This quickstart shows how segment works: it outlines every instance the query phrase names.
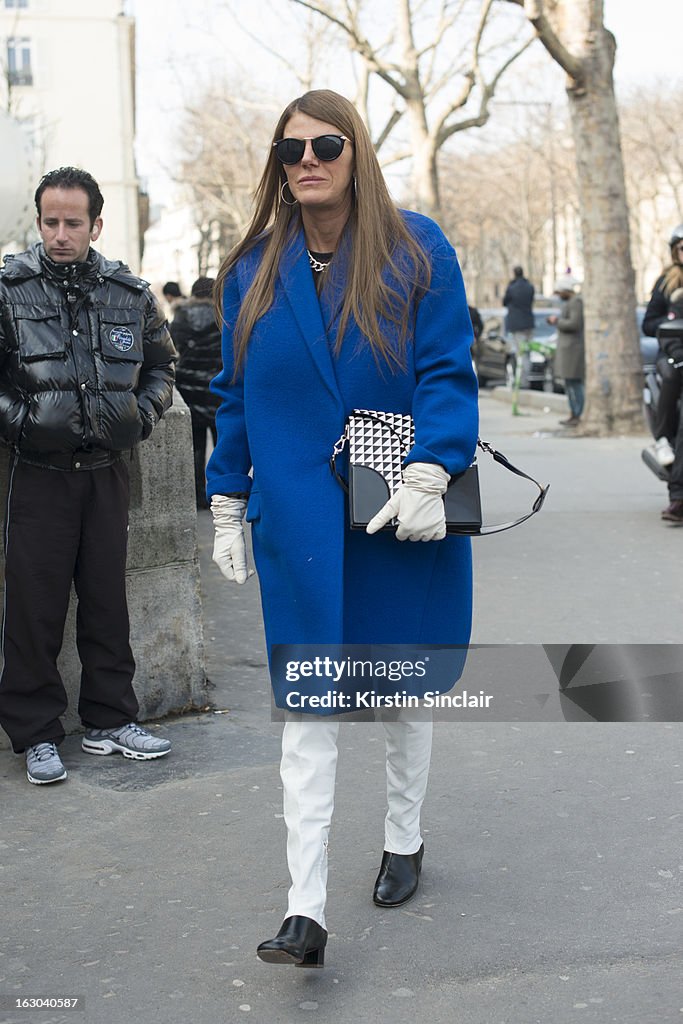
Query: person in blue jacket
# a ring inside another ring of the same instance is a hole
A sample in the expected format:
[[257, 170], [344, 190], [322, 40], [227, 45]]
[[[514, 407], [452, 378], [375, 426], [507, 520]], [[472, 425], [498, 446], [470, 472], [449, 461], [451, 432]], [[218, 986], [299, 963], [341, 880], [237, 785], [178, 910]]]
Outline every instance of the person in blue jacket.
[[[467, 645], [470, 636], [472, 592], [470, 539], [446, 534], [442, 496], [451, 477], [471, 465], [477, 440], [477, 387], [470, 356], [473, 332], [456, 254], [437, 224], [422, 215], [396, 209], [385, 183], [366, 128], [351, 102], [331, 90], [314, 90], [291, 102], [279, 118], [256, 195], [254, 217], [242, 241], [229, 253], [219, 272], [215, 292], [223, 326], [223, 370], [211, 385], [222, 400], [216, 417], [218, 441], [207, 468], [207, 492], [215, 522], [214, 559], [227, 579], [243, 585], [248, 577], [243, 520], [250, 521], [276, 704], [292, 707], [272, 657], [274, 645], [435, 645]], [[281, 769], [291, 889], [280, 933], [257, 948], [262, 961], [321, 967], [327, 938], [325, 915], [328, 835], [333, 807], [339, 721], [304, 710], [285, 712]], [[401, 906], [416, 893], [423, 853], [419, 819], [431, 760], [431, 721], [403, 713], [384, 722], [387, 756], [387, 798], [384, 852], [372, 899], [381, 907]], [[343, 492], [330, 472], [329, 459], [349, 413], [356, 408], [413, 414], [416, 440], [405, 461], [400, 491], [363, 531], [350, 531]]]

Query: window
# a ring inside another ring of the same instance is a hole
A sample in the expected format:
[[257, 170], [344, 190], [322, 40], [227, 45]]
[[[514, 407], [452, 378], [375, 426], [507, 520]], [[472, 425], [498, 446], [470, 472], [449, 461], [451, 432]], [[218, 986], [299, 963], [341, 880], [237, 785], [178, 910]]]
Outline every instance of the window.
[[33, 79], [31, 65], [31, 44], [28, 38], [11, 37], [7, 41], [7, 68], [9, 84], [14, 86], [23, 85], [32, 85]]
[[4, 0], [4, 4], [5, 8], [28, 8], [28, 0]]

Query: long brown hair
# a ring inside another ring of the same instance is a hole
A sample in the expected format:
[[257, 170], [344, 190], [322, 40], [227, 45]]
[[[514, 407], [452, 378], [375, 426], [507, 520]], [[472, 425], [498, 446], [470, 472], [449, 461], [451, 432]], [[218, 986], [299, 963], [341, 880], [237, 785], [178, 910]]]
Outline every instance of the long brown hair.
[[669, 299], [674, 291], [683, 287], [683, 265], [677, 259], [677, 255], [672, 251], [672, 257], [673, 261], [671, 265], [665, 269], [663, 273], [662, 290], [665, 296]]
[[[345, 230], [350, 244], [343, 246], [348, 254], [347, 279], [337, 335], [338, 351], [349, 319], [353, 319], [370, 345], [376, 360], [384, 360], [393, 370], [403, 366], [411, 313], [411, 300], [430, 284], [430, 264], [424, 249], [408, 230], [389, 193], [367, 130], [359, 114], [348, 100], [331, 90], [313, 90], [292, 101], [280, 116], [273, 135], [273, 143], [282, 137], [287, 123], [297, 111], [334, 126], [354, 144], [355, 182], [353, 205]], [[254, 195], [255, 212], [245, 235], [223, 261], [214, 286], [214, 302], [218, 321], [223, 320], [222, 295], [226, 277], [235, 264], [265, 236], [265, 243], [258, 270], [241, 306], [234, 331], [235, 375], [241, 369], [254, 325], [272, 305], [281, 251], [301, 224], [299, 207], [282, 202], [281, 189], [287, 177], [271, 144], [263, 174]], [[383, 335], [379, 319], [384, 319], [398, 328], [398, 343], [395, 348]]]

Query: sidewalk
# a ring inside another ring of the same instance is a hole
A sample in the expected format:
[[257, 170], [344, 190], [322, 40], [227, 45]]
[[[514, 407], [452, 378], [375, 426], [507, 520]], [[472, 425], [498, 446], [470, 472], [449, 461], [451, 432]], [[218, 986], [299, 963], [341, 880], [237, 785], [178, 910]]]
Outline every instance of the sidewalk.
[[[25, 780], [22, 759], [0, 752], [2, 922], [0, 928], [0, 998], [79, 995], [87, 1000], [84, 1014], [0, 1010], [0, 1022], [118, 1024], [123, 1021], [288, 1024], [308, 1019], [337, 1024], [412, 1024], [423, 1019], [445, 1024], [668, 1024], [682, 1020], [681, 726], [677, 724], [440, 724], [436, 727], [432, 779], [424, 816], [426, 854], [422, 886], [414, 902], [391, 912], [374, 907], [369, 897], [381, 854], [384, 807], [382, 728], [358, 722], [341, 731], [336, 812], [330, 843], [329, 940], [324, 971], [306, 971], [263, 964], [255, 956], [255, 944], [278, 931], [288, 888], [278, 767], [280, 727], [272, 722], [256, 580], [240, 588], [227, 585], [211, 562], [211, 516], [199, 513], [207, 664], [214, 710], [157, 725], [175, 744], [170, 758], [144, 763], [83, 755], [78, 736], [68, 737], [62, 748], [70, 779], [65, 784], [33, 788]], [[513, 532], [475, 541], [475, 643], [679, 643], [681, 618], [680, 573], [683, 532], [660, 523], [665, 491], [641, 463], [639, 439], [574, 439], [556, 425], [560, 415], [539, 410], [520, 417], [484, 393], [480, 434], [551, 488], [543, 513]], [[486, 515], [507, 517], [534, 497], [531, 489], [497, 467], [481, 464]]]

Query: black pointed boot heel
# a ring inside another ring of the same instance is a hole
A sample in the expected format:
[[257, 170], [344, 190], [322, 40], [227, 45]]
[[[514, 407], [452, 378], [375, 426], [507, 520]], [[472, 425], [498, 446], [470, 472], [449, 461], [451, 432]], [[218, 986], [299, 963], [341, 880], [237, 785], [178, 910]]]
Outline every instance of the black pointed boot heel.
[[295, 915], [284, 921], [276, 937], [260, 944], [257, 948], [257, 954], [260, 959], [267, 963], [293, 964], [299, 967], [322, 968], [324, 964], [324, 952], [327, 939], [327, 931], [311, 918]]

